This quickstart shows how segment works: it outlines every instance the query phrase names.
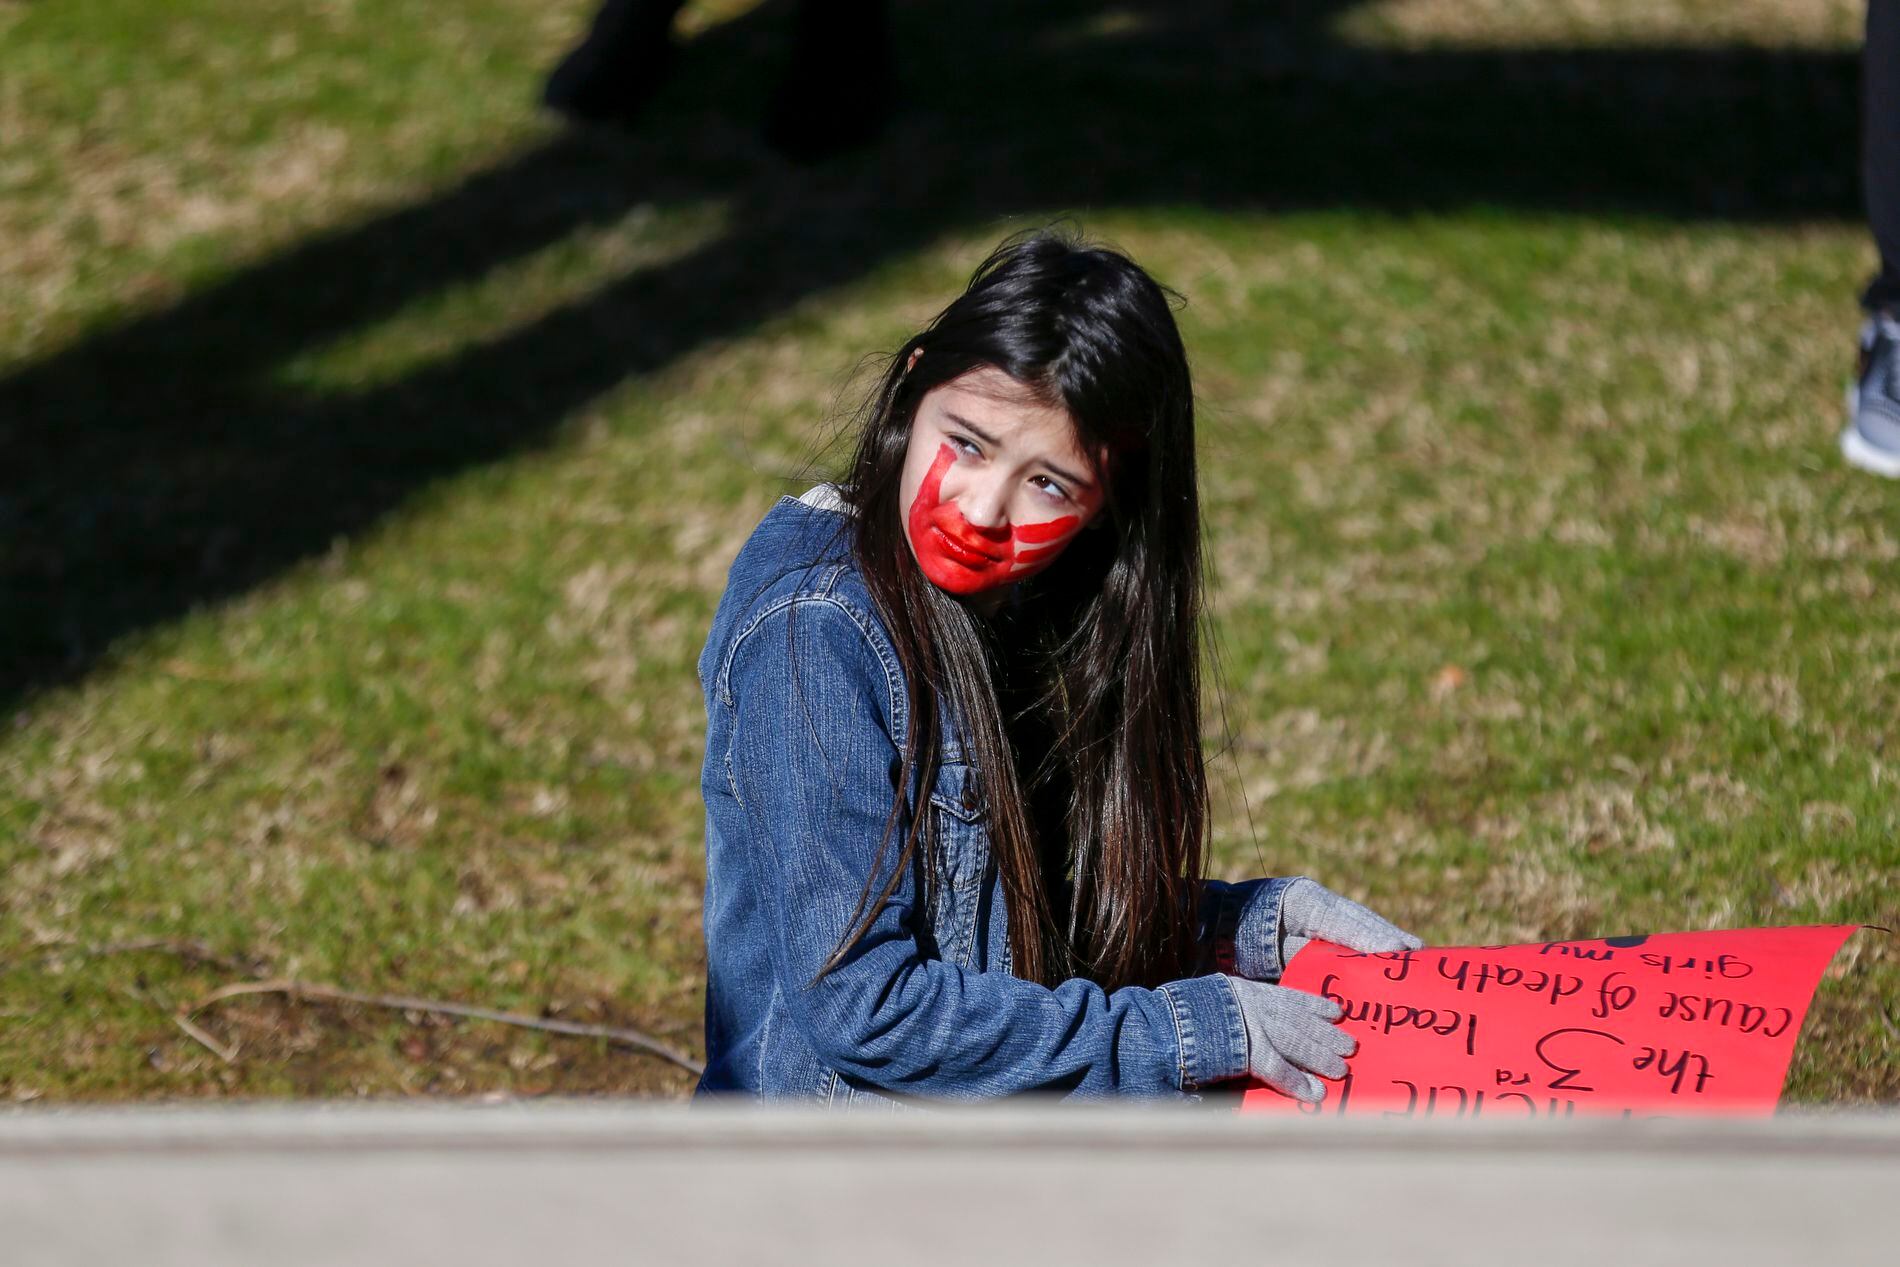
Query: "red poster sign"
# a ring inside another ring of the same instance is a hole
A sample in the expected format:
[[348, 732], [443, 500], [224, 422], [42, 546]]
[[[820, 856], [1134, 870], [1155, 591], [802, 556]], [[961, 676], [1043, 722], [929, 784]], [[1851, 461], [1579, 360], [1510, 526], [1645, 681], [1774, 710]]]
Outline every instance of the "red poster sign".
[[1677, 933], [1509, 946], [1459, 947], [1364, 955], [1328, 943], [1312, 942], [1296, 955], [1280, 983], [1333, 998], [1345, 1010], [1342, 1026], [1360, 1041], [1344, 1078], [1328, 1082], [1325, 1103], [1305, 1107], [1270, 1088], [1256, 1085], [1243, 1096], [1242, 1111], [1296, 1111], [1320, 1115], [1565, 1117], [1584, 1114], [1697, 1115], [1766, 1115], [1775, 1108], [1802, 1023], [1822, 972], [1856, 925]]

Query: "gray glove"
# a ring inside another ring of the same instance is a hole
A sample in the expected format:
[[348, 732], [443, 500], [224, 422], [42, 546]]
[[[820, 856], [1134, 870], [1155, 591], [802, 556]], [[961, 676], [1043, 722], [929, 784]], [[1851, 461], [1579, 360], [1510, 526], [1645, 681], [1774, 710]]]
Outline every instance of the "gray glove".
[[1357, 1041], [1334, 1023], [1343, 1013], [1339, 1004], [1320, 995], [1239, 977], [1228, 977], [1242, 1013], [1247, 1037], [1249, 1071], [1255, 1078], [1301, 1101], [1318, 1104], [1324, 1097], [1325, 1087], [1313, 1074], [1338, 1079], [1347, 1071], [1344, 1057], [1356, 1050]]
[[1323, 939], [1363, 953], [1373, 953], [1421, 949], [1423, 940], [1401, 929], [1365, 907], [1330, 890], [1309, 878], [1299, 877], [1282, 891], [1279, 925], [1281, 934], [1281, 963], [1287, 963], [1309, 939]]

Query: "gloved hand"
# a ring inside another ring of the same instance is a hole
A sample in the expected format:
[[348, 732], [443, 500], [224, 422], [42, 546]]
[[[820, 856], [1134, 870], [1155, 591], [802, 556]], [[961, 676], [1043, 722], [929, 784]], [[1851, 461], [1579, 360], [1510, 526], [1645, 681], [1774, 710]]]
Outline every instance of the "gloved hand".
[[1367, 908], [1328, 889], [1307, 877], [1298, 877], [1282, 891], [1279, 925], [1281, 938], [1281, 962], [1286, 964], [1309, 939], [1320, 938], [1363, 953], [1372, 953], [1421, 949], [1422, 939], [1395, 926]]
[[1313, 1074], [1328, 1078], [1342, 1077], [1346, 1070], [1345, 1058], [1357, 1048], [1356, 1040], [1334, 1023], [1343, 1014], [1339, 1004], [1317, 994], [1232, 976], [1227, 977], [1240, 1007], [1247, 1034], [1249, 1071], [1255, 1078], [1303, 1102], [1318, 1104], [1324, 1097], [1325, 1087]]

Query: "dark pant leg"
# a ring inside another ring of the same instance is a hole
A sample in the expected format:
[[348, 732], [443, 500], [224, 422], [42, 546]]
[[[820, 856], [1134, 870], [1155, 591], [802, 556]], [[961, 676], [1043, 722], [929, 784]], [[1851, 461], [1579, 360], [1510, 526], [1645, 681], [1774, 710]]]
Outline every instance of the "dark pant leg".
[[1868, 220], [1881, 257], [1881, 270], [1862, 298], [1866, 306], [1900, 307], [1900, 0], [1869, 0], [1866, 37], [1862, 62], [1863, 120], [1863, 183]]
[[800, 0], [794, 25], [791, 57], [784, 76], [775, 91], [765, 126], [766, 139], [776, 148], [796, 158], [815, 159], [869, 142], [883, 125], [895, 102], [895, 78], [887, 0]]
[[542, 92], [545, 103], [579, 118], [603, 119], [635, 114], [651, 96], [670, 63], [672, 54], [671, 25], [684, 0], [604, 0], [593, 20], [588, 35], [553, 69]]

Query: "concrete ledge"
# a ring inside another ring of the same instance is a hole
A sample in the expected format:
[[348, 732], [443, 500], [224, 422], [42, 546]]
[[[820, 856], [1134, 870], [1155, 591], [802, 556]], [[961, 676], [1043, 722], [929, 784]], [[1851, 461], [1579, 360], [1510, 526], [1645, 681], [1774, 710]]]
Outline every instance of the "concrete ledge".
[[1900, 1115], [1787, 1115], [1764, 1121], [1375, 1122], [1286, 1120], [1141, 1108], [1013, 1107], [861, 1118], [787, 1111], [581, 1102], [483, 1106], [428, 1104], [25, 1110], [0, 1113], [0, 1213], [9, 1264], [75, 1264], [515, 1264], [536, 1258], [699, 1264], [845, 1261], [1090, 1263], [1563, 1264], [1890, 1262], [1900, 1239]]

